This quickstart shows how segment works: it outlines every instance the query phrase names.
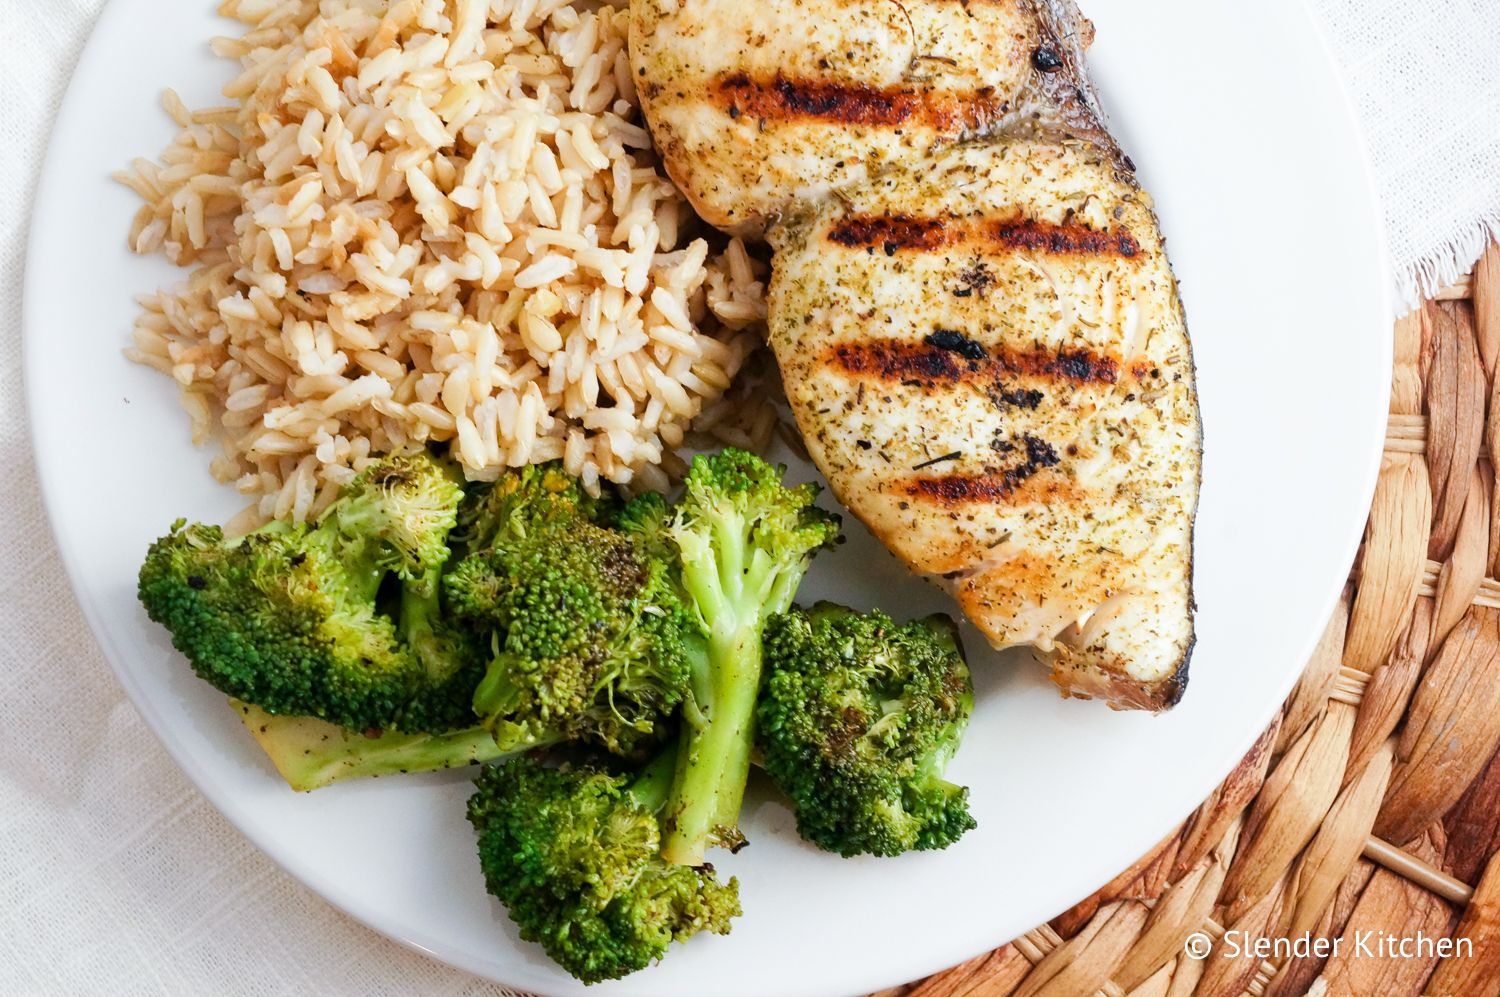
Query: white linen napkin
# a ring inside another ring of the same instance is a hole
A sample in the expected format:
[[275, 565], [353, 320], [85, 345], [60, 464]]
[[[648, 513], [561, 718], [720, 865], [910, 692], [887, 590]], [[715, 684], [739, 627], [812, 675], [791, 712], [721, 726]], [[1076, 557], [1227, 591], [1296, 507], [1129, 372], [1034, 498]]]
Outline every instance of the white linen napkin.
[[1468, 270], [1490, 239], [1500, 238], [1500, 5], [1493, 0], [1310, 0], [1328, 44], [1341, 65], [1349, 94], [1360, 118], [1384, 213], [1398, 311], [1406, 312]]
[[[112, 677], [72, 598], [52, 543], [35, 483], [22, 394], [19, 308], [27, 218], [49, 127], [84, 39], [104, 0], [0, 0], [5, 53], [0, 64], [0, 455], [0, 788], [0, 994], [233, 994], [494, 995], [506, 992], [391, 943], [333, 910], [259, 853], [190, 786], [151, 735]], [[1490, 0], [1313, 0], [1364, 122], [1386, 212], [1397, 289], [1408, 303], [1464, 270], [1500, 221], [1500, 7]]]

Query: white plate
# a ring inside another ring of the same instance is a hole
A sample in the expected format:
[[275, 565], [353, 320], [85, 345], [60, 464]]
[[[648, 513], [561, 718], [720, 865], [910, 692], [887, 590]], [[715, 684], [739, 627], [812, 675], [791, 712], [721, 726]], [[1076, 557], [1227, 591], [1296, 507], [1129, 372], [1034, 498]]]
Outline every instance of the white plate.
[[[840, 860], [799, 844], [788, 811], [763, 793], [752, 793], [745, 821], [753, 847], [719, 864], [741, 878], [746, 913], [729, 938], [702, 938], [673, 952], [662, 966], [590, 992], [653, 995], [849, 994], [903, 982], [970, 957], [1060, 912], [1132, 862], [1192, 809], [1241, 756], [1288, 692], [1323, 624], [1355, 550], [1378, 466], [1390, 355], [1386, 282], [1375, 211], [1359, 142], [1323, 46], [1296, 0], [1250, 5], [1199, 0], [1090, 0], [1099, 35], [1092, 62], [1120, 139], [1155, 194], [1181, 281], [1198, 362], [1206, 446], [1197, 554], [1198, 645], [1185, 701], [1165, 718], [1113, 713], [1097, 704], [1060, 701], [1039, 670], [999, 663], [970, 635], [979, 688], [977, 714], [952, 774], [970, 785], [979, 828], [949, 851], [890, 860]], [[191, 105], [213, 103], [230, 70], [207, 54], [207, 37], [224, 29], [206, 0], [113, 0], [85, 51], [60, 116], [35, 211], [26, 288], [26, 374], [41, 479], [59, 546], [86, 615], [127, 691], [178, 763], [225, 815], [281, 865], [339, 907], [394, 938], [493, 980], [555, 994], [582, 989], [517, 938], [503, 911], [484, 894], [463, 807], [469, 784], [465, 774], [389, 779], [296, 796], [277, 781], [217, 693], [198, 681], [136, 606], [134, 574], [148, 543], [179, 516], [213, 519], [235, 511], [238, 497], [211, 481], [168, 381], [122, 359], [137, 294], [177, 277], [165, 263], [128, 256], [124, 238], [136, 201], [106, 176], [136, 156], [155, 155], [174, 131], [157, 103], [162, 87], [177, 86]], [[819, 561], [803, 593], [914, 614], [945, 605], [855, 527], [851, 544]]]

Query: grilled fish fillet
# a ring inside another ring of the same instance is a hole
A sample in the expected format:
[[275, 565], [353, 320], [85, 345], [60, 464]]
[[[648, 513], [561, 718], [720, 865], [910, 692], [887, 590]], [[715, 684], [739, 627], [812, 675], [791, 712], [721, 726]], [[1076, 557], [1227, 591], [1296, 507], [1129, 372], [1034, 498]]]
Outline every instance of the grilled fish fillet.
[[670, 175], [705, 220], [730, 232], [755, 235], [789, 206], [869, 179], [890, 164], [907, 163], [940, 147], [993, 134], [1056, 127], [1104, 138], [1090, 95], [1079, 92], [1077, 75], [1067, 70], [1070, 49], [1086, 47], [1093, 37], [1091, 24], [1059, 4], [1004, 0], [632, 0], [630, 51], [636, 86], [656, 145]]
[[842, 502], [914, 570], [944, 584], [995, 647], [1029, 646], [1046, 659], [1065, 694], [1105, 699], [1116, 707], [1161, 710], [1181, 697], [1193, 642], [1192, 527], [1198, 492], [1200, 437], [1191, 353], [1176, 287], [1150, 201], [1106, 130], [1081, 65], [1091, 31], [1070, 3], [1059, 0], [810, 0], [745, 5], [731, 0], [635, 0], [631, 58], [646, 114], [669, 171], [708, 220], [738, 232], [764, 231], [774, 249], [769, 328], [790, 402], [812, 457]]

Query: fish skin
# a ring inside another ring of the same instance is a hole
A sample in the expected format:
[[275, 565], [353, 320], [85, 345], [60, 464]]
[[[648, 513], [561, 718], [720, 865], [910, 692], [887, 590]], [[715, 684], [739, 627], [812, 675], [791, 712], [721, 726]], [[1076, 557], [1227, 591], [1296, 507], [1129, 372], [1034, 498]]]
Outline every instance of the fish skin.
[[1032, 647], [1067, 696], [1104, 699], [1116, 708], [1166, 710], [1183, 695], [1193, 643], [1192, 536], [1201, 464], [1201, 437], [1191, 350], [1176, 285], [1151, 202], [1107, 128], [1083, 61], [1094, 30], [1070, 0], [773, 0], [752, 6], [731, 0], [633, 0], [632, 59], [645, 114], [669, 172], [705, 219], [730, 231], [765, 236], [775, 249], [769, 297], [770, 331], [791, 406], [813, 458], [841, 501], [915, 571], [945, 586], [994, 647]]

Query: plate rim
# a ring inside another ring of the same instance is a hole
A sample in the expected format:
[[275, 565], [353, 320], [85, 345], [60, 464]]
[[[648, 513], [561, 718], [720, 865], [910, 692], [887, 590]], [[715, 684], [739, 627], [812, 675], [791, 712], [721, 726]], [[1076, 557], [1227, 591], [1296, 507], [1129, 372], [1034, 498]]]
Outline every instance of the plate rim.
[[[115, 678], [172, 762], [240, 835], [282, 870], [332, 906], [382, 936], [438, 962], [502, 986], [520, 987], [540, 994], [533, 984], [510, 983], [494, 974], [490, 967], [456, 954], [441, 954], [393, 923], [383, 911], [369, 909], [335, 881], [321, 876], [292, 849], [279, 848], [261, 832], [249, 830], [229, 786], [212, 779], [175, 735], [163, 711], [124, 663], [130, 655], [116, 642], [90, 599], [83, 598], [82, 559], [71, 556], [55, 512], [58, 484], [44, 459], [37, 408], [39, 378], [35, 331], [40, 324], [35, 261], [41, 236], [35, 223], [39, 206], [53, 201], [57, 126], [69, 116], [80, 92], [76, 85], [80, 70], [97, 52], [100, 38], [123, 5], [106, 1], [89, 32], [89, 37], [69, 71], [67, 87], [47, 130], [47, 147], [26, 219], [25, 258], [20, 296], [22, 389], [31, 457], [48, 528], [75, 601]], [[1346, 79], [1342, 75], [1324, 23], [1307, 5], [1296, 0], [1277, 0], [1279, 6], [1297, 16], [1316, 41], [1324, 73], [1337, 97], [1357, 155], [1365, 217], [1377, 263], [1386, 278], [1378, 282], [1382, 314], [1390, 317], [1376, 344], [1388, 395], [1394, 349], [1389, 323], [1395, 316], [1388, 241], [1368, 141]], [[1282, 679], [1275, 707], [1242, 739], [1230, 763], [1187, 811], [1162, 822], [1165, 831], [1192, 813], [1253, 745], [1297, 683], [1322, 634], [1314, 632], [1299, 657], [1305, 664]], [[1375, 492], [1383, 456], [1383, 422], [1372, 417], [1361, 491], [1366, 509]], [[951, 951], [919, 962], [924, 967], [908, 979], [916, 980], [1005, 944], [1001, 941], [953, 959]], [[1349, 527], [1343, 545], [1346, 563], [1353, 563], [1364, 532], [1364, 517]], [[902, 982], [850, 974], [860, 993]], [[1345, 584], [1339, 580], [1323, 600], [1320, 618], [1330, 617]], [[1106, 883], [1099, 883], [1072, 901], [1079, 902]]]

